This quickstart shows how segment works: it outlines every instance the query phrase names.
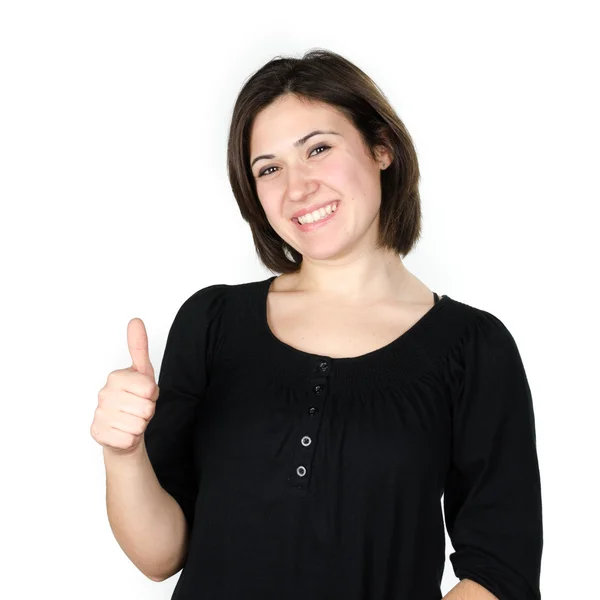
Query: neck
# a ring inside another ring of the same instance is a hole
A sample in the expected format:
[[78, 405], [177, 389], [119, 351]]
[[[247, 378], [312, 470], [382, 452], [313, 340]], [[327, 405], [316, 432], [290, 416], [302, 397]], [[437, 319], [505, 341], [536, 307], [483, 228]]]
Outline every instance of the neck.
[[349, 304], [363, 304], [392, 299], [401, 300], [408, 295], [413, 276], [406, 268], [398, 255], [392, 252], [384, 252], [356, 258], [344, 264], [338, 263], [325, 264], [324, 261], [303, 261], [300, 271], [294, 275], [293, 288], [297, 291], [314, 293], [332, 300], [340, 300]]

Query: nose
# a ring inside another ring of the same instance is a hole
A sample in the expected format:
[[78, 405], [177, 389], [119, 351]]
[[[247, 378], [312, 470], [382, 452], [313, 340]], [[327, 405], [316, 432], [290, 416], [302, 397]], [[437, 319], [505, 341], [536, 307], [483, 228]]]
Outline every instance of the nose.
[[309, 169], [303, 165], [292, 167], [287, 168], [287, 196], [289, 200], [294, 202], [302, 200], [307, 196], [315, 192], [318, 188], [318, 184], [311, 175]]

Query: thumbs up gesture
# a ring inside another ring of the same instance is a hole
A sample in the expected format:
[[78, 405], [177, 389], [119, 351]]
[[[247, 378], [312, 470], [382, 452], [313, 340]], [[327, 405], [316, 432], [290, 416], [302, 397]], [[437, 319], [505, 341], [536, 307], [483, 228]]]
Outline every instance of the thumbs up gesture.
[[114, 371], [108, 375], [106, 385], [98, 392], [98, 403], [90, 430], [93, 439], [114, 454], [128, 454], [136, 451], [142, 442], [145, 430], [155, 411], [156, 402], [159, 395], [159, 388], [155, 381], [155, 373], [149, 358], [147, 333], [143, 321], [137, 317], [128, 322], [127, 333], [127, 341], [132, 363], [131, 367]]

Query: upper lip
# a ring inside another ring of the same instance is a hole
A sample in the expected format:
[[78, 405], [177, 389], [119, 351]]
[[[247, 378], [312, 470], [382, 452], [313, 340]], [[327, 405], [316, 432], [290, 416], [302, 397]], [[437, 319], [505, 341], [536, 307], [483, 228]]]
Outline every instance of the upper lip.
[[333, 200], [331, 201], [327, 201], [322, 203], [310, 205], [298, 211], [291, 216], [291, 219], [299, 217], [312, 212], [318, 209], [334, 203], [339, 200]]

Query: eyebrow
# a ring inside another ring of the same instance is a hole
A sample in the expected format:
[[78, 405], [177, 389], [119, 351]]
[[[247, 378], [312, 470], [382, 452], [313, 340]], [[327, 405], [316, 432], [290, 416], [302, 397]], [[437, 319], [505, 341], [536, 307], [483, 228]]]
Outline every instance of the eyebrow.
[[[328, 130], [314, 130], [301, 138], [294, 143], [294, 147], [298, 148], [304, 144], [310, 138], [316, 135], [321, 134], [325, 134], [342, 135], [336, 131]], [[255, 157], [251, 163], [250, 167], [252, 168], [257, 161], [263, 159], [272, 159], [276, 156], [272, 154], [265, 154]]]

